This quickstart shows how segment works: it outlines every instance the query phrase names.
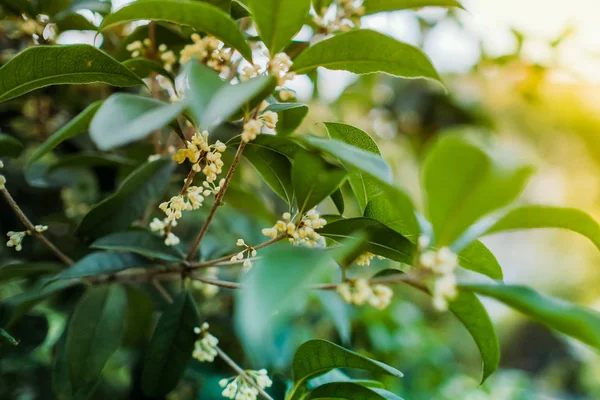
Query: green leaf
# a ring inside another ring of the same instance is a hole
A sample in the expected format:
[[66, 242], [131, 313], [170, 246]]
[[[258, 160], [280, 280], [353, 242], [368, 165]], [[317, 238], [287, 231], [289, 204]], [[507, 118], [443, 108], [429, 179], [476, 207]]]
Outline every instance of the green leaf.
[[56, 24], [59, 31], [63, 32], [71, 30], [81, 31], [88, 30], [93, 31], [97, 31], [97, 26], [95, 25], [82, 15], [77, 13], [61, 13], [60, 18], [55, 18], [54, 21]]
[[252, 51], [243, 34], [233, 19], [227, 14], [215, 6], [200, 2], [186, 2], [170, 0], [144, 0], [146, 1], [132, 3], [105, 17], [100, 29], [102, 31], [114, 25], [129, 22], [143, 20], [165, 21], [177, 24], [190, 26], [199, 31], [213, 35], [230, 47], [237, 49], [245, 59], [252, 61]]
[[0, 282], [23, 278], [32, 278], [40, 275], [51, 274], [58, 272], [65, 267], [61, 264], [48, 262], [24, 262], [22, 263], [11, 263], [0, 266]]
[[337, 190], [347, 176], [347, 170], [329, 163], [317, 155], [306, 151], [301, 151], [296, 154], [295, 161], [291, 172], [293, 185], [298, 206], [299, 213], [303, 214], [314, 207]]
[[[157, 22], [154, 26], [154, 36], [158, 45], [165, 44], [169, 50], [171, 50], [177, 55], [185, 45], [189, 44], [190, 40], [189, 36], [185, 36], [181, 31], [180, 27], [171, 25], [167, 23]], [[136, 28], [131, 34], [123, 38], [114, 54], [115, 58], [120, 61], [130, 60], [132, 52], [127, 50], [128, 45], [136, 41], [142, 41], [150, 36], [149, 29], [149, 23]]]
[[300, 125], [308, 113], [308, 105], [297, 103], [275, 103], [270, 105], [263, 111], [272, 111], [278, 113], [278, 120], [276, 128], [275, 128], [278, 135], [285, 136], [292, 134]]
[[409, 264], [413, 263], [414, 246], [406, 237], [377, 221], [367, 218], [358, 218], [342, 219], [329, 223], [317, 232], [328, 238], [338, 242], [355, 236], [362, 232], [366, 233], [367, 239], [365, 250], [392, 260]]
[[127, 293], [126, 330], [123, 337], [123, 345], [129, 347], [135, 347], [138, 345], [145, 345], [149, 342], [150, 335], [155, 324], [154, 311], [154, 306], [150, 292], [133, 286], [126, 287]]
[[495, 280], [503, 280], [503, 272], [501, 267], [494, 255], [484, 244], [479, 241], [475, 241], [464, 248], [458, 255], [460, 266], [466, 269], [483, 274]]
[[253, 166], [263, 178], [269, 187], [288, 204], [292, 204], [294, 190], [292, 185], [291, 176], [292, 165], [288, 158], [279, 153], [260, 146], [248, 145], [243, 153], [243, 155]]
[[22, 152], [24, 147], [22, 143], [17, 139], [11, 136], [4, 134], [0, 133], [0, 157], [18, 157]]
[[273, 55], [281, 51], [289, 44], [296, 33], [298, 33], [307, 19], [311, 4], [310, 0], [247, 0], [246, 4], [250, 10], [261, 39]]
[[462, 323], [472, 336], [480, 352], [482, 360], [483, 368], [481, 383], [483, 384], [485, 381], [498, 367], [500, 359], [500, 347], [494, 327], [488, 314], [485, 308], [474, 294], [470, 292], [466, 292], [461, 290], [456, 298], [450, 304], [450, 309]]
[[112, 232], [125, 230], [130, 224], [144, 215], [148, 206], [158, 200], [167, 188], [174, 168], [172, 161], [167, 159], [162, 159], [144, 164], [129, 175], [114, 194], [92, 208], [84, 217], [77, 229], [77, 234], [84, 237], [98, 238]]
[[107, 99], [94, 116], [90, 126], [90, 135], [95, 144], [102, 150], [106, 150], [139, 140], [148, 136], [154, 131], [164, 127], [177, 118], [183, 111], [186, 105], [182, 101], [170, 104], [155, 99], [122, 93], [117, 93]]
[[361, 29], [342, 33], [317, 43], [303, 51], [294, 61], [293, 69], [296, 73], [303, 74], [308, 73], [318, 67], [322, 67], [333, 70], [344, 70], [359, 74], [367, 74], [381, 72], [404, 78], [426, 78], [444, 85], [428, 57], [419, 49], [375, 31]]
[[435, 246], [450, 245], [475, 222], [491, 212], [509, 204], [520, 194], [531, 173], [531, 168], [512, 163], [507, 160], [494, 159], [478, 146], [454, 135], [447, 135], [433, 145], [425, 160], [422, 172], [422, 183], [424, 191], [427, 215], [433, 226]]
[[135, 254], [129, 253], [95, 252], [82, 258], [69, 268], [65, 270], [54, 278], [58, 280], [65, 279], [81, 278], [94, 276], [111, 274], [131, 268], [141, 267], [150, 265], [149, 261]]
[[306, 398], [308, 400], [382, 400], [402, 400], [400, 397], [386, 390], [366, 387], [357, 383], [349, 382], [334, 382], [320, 386], [310, 393]]
[[166, 246], [163, 239], [155, 235], [145, 231], [133, 231], [129, 232], [121, 232], [112, 234], [101, 238], [97, 240], [89, 247], [111, 251], [120, 251], [136, 253], [148, 258], [176, 262], [181, 261], [185, 258], [182, 252], [179, 248]]
[[375, 187], [371, 186], [371, 190], [367, 192], [369, 201], [363, 214], [367, 217], [378, 221], [400, 233], [414, 242], [419, 234], [420, 229], [413, 203], [407, 194], [403, 191], [391, 185], [384, 185], [378, 184], [379, 192]]
[[341, 188], [339, 188], [334, 192], [333, 192], [331, 196], [330, 196], [340, 215], [344, 214], [345, 208], [345, 203], [343, 194]]
[[19, 341], [14, 338], [7, 332], [3, 329], [0, 328], [0, 343], [6, 343], [15, 346], [19, 345]]
[[[264, 134], [266, 135], [258, 135], [256, 139], [248, 143], [246, 147], [261, 147], [281, 154], [292, 160], [293, 160], [298, 152], [304, 148], [289, 138], [278, 136]], [[241, 140], [241, 136], [236, 136], [226, 143], [228, 147], [237, 147]]]
[[51, 85], [70, 84], [104, 83], [114, 86], [128, 87], [144, 84], [141, 80], [132, 72], [107, 54], [92, 46], [83, 44], [75, 45], [43, 46], [30, 47], [21, 52], [0, 68], [0, 102], [9, 100], [34, 90]]
[[320, 291], [316, 294], [322, 306], [326, 313], [331, 319], [339, 335], [342, 344], [346, 345], [351, 343], [351, 327], [350, 306], [337, 293], [329, 291]]
[[136, 57], [123, 62], [123, 65], [127, 67], [142, 79], [148, 77], [153, 73], [164, 76], [166, 78], [170, 81], [174, 89], [176, 90], [175, 82], [175, 78], [174, 74], [168, 71], [163, 68], [162, 64], [155, 60], [151, 60], [144, 57]]
[[478, 294], [493, 298], [529, 316], [535, 320], [591, 346], [600, 349], [600, 313], [594, 310], [578, 306], [565, 301], [541, 295], [528, 287], [509, 285], [460, 285], [460, 290], [468, 290]]
[[102, 99], [91, 104], [75, 117], [49, 137], [41, 146], [37, 148], [29, 160], [28, 165], [32, 164], [57, 146], [61, 143], [88, 130], [91, 121], [98, 110], [103, 103]]
[[[366, 357], [324, 340], [311, 340], [301, 345], [296, 352], [294, 358], [292, 367], [293, 371], [294, 388], [291, 393], [296, 394], [308, 379], [324, 374], [336, 368], [343, 368], [358, 369], [380, 374], [386, 374], [398, 377], [403, 377], [402, 373], [396, 369], [380, 362]], [[293, 394], [288, 397], [293, 400]]]
[[19, 16], [22, 14], [26, 14], [30, 17], [35, 17], [37, 14], [34, 9], [32, 5], [30, 0], [0, 0], [0, 5], [4, 7], [3, 11], [9, 11]]
[[47, 174], [49, 175], [62, 168], [87, 167], [105, 166], [122, 167], [134, 167], [137, 163], [136, 161], [114, 154], [95, 152], [83, 152], [75, 154], [60, 159], [55, 163], [48, 167]]
[[538, 205], [525, 205], [510, 210], [490, 227], [485, 234], [526, 229], [549, 228], [557, 228], [569, 230], [587, 237], [600, 250], [600, 226], [590, 215], [583, 211], [577, 209]]
[[142, 389], [147, 396], [163, 396], [170, 392], [178, 383], [191, 357], [196, 339], [194, 328], [199, 326], [199, 320], [198, 311], [190, 293], [183, 291], [175, 298], [173, 303], [166, 308], [160, 318], [156, 327], [147, 351], [142, 378]]
[[66, 344], [71, 382], [75, 390], [95, 382], [99, 378], [106, 363], [110, 357], [120, 346], [123, 333], [127, 301], [125, 289], [118, 285], [112, 285], [91, 288], [77, 305], [69, 325]]
[[432, 6], [441, 7], [456, 7], [464, 9], [458, 0], [365, 0], [363, 4], [365, 8], [365, 14], [368, 15], [381, 12], [390, 11], [409, 9], [415, 9]]

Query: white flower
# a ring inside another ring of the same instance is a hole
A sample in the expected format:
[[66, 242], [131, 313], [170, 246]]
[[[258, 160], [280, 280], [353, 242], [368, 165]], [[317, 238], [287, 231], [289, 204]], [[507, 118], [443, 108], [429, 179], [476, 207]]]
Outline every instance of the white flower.
[[269, 62], [267, 67], [270, 74], [277, 78], [277, 85], [280, 86], [284, 85], [287, 81], [293, 79], [297, 75], [293, 72], [288, 72], [292, 65], [292, 61], [286, 53], [277, 53]]
[[264, 124], [268, 129], [275, 129], [276, 125], [278, 121], [278, 114], [272, 111], [265, 111], [260, 117], [260, 118]]
[[246, 246], [246, 244], [244, 240], [240, 238], [240, 239], [237, 240], [236, 245], [239, 246]]
[[295, 93], [292, 91], [287, 89], [283, 89], [279, 91], [279, 97], [281, 101], [287, 101], [291, 100], [295, 98]]
[[266, 369], [262, 369], [257, 371], [253, 370], [246, 370], [245, 373], [253, 382], [248, 382], [244, 376], [238, 376], [227, 379], [223, 379], [219, 381], [219, 385], [225, 389], [222, 392], [222, 396], [229, 399], [242, 400], [256, 400], [259, 394], [257, 386], [262, 390], [272, 386], [272, 381], [268, 376]]
[[36, 232], [40, 233], [44, 232], [48, 230], [48, 226], [44, 225], [37, 225], [34, 227]]
[[4, 175], [0, 175], [0, 190], [1, 190], [5, 189], [6, 179]]
[[345, 282], [337, 286], [337, 291], [340, 296], [345, 302], [359, 306], [363, 305], [367, 303], [376, 308], [381, 309], [385, 309], [391, 302], [393, 296], [393, 292], [389, 287], [379, 284], [372, 286], [369, 283], [366, 279], [361, 278], [350, 282]]
[[208, 332], [209, 327], [207, 323], [204, 323], [200, 329], [196, 328], [194, 330], [195, 334], [199, 334], [202, 336], [195, 342], [195, 346], [192, 356], [202, 362], [213, 362], [217, 355], [218, 355], [217, 348], [219, 342], [218, 339], [209, 333]]
[[458, 265], [458, 256], [447, 247], [443, 247], [436, 251], [430, 250], [421, 254], [419, 261], [422, 267], [429, 270], [433, 275], [430, 279], [430, 288], [432, 293], [434, 308], [440, 311], [446, 311], [448, 308], [448, 302], [454, 299], [457, 295], [457, 281], [454, 272]]
[[262, 121], [256, 119], [252, 119], [244, 124], [243, 129], [243, 133], [242, 131], [241, 137], [244, 142], [249, 142], [255, 139], [260, 133], [261, 129], [263, 125]]
[[368, 252], [361, 254], [356, 261], [357, 265], [362, 266], [369, 266], [371, 261], [374, 257], [375, 256], [373, 253]]
[[418, 239], [418, 248], [422, 250], [423, 250], [429, 247], [430, 243], [430, 239], [429, 237], [425, 235], [421, 235]]
[[14, 247], [16, 251], [21, 251], [22, 249], [22, 242], [25, 237], [25, 236], [30, 235], [30, 231], [24, 231], [18, 232], [8, 231], [7, 235], [9, 239], [6, 244], [6, 246], [10, 248]]

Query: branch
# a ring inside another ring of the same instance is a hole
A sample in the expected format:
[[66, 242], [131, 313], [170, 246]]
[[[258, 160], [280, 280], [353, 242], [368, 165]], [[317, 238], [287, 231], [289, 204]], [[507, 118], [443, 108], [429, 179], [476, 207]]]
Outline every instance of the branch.
[[275, 400], [261, 388], [257, 385], [253, 379], [249, 377], [247, 373], [230, 358], [220, 347], [216, 346], [216, 350], [219, 357], [224, 361], [239, 375], [249, 384], [255, 387], [262, 397], [268, 400]]
[[166, 302], [170, 304], [174, 303], [172, 298], [165, 288], [162, 286], [160, 282], [155, 279], [151, 282], [165, 300]]
[[18, 218], [26, 228], [30, 234], [34, 236], [39, 240], [52, 252], [62, 261], [66, 264], [70, 266], [74, 263], [73, 260], [66, 255], [48, 239], [46, 237], [43, 233], [36, 230], [34, 225], [27, 217], [20, 208], [8, 191], [5, 188], [0, 190], [10, 207], [11, 207]]
[[[230, 265], [235, 263], [227, 262], [238, 253], [235, 253], [212, 260], [204, 262], [194, 263], [189, 264], [189, 267], [193, 269], [200, 268], [205, 268], [218, 265]], [[280, 241], [286, 238], [288, 234], [283, 234], [274, 238], [255, 246], [251, 246], [252, 249], [258, 250]]]

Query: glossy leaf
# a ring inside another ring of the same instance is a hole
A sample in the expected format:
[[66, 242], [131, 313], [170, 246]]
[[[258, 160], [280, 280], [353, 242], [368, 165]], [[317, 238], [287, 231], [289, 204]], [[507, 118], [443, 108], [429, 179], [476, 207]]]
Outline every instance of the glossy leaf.
[[76, 45], [44, 46], [32, 46], [21, 52], [0, 68], [0, 102], [9, 100], [34, 90], [51, 85], [70, 84], [105, 83], [110, 85], [126, 87], [144, 84], [135, 74], [111, 57], [95, 47], [84, 44]]
[[148, 77], [153, 73], [163, 76], [168, 79], [171, 83], [175, 90], [175, 76], [170, 72], [164, 69], [161, 63], [142, 57], [136, 57], [123, 62], [123, 65], [127, 67], [142, 79]]
[[60, 159], [55, 163], [50, 165], [48, 168], [47, 174], [51, 174], [56, 171], [62, 168], [87, 167], [97, 167], [101, 166], [116, 167], [133, 167], [138, 163], [135, 161], [118, 155], [98, 152], [83, 152], [64, 157]]
[[55, 18], [54, 21], [59, 31], [63, 32], [71, 30], [83, 31], [87, 30], [92, 31], [97, 31], [97, 26], [95, 25], [82, 15], [77, 13], [69, 13], [67, 14], [62, 14], [59, 18]]
[[305, 398], [308, 400], [402, 400], [400, 397], [386, 390], [366, 387], [357, 383], [349, 382], [333, 382], [320, 386], [313, 391]]
[[131, 268], [141, 267], [150, 265], [149, 261], [135, 254], [130, 253], [102, 252], [94, 252], [82, 258], [69, 268], [65, 270], [53, 279], [68, 279], [89, 277], [94, 276], [111, 274]]
[[291, 176], [292, 165], [288, 158], [281, 154], [264, 147], [252, 145], [248, 145], [244, 151], [243, 155], [253, 166], [263, 178], [269, 187], [288, 204], [292, 204], [294, 190], [292, 185]]
[[432, 80], [442, 84], [441, 79], [429, 59], [420, 49], [398, 41], [386, 35], [370, 30], [364, 30], [360, 29], [342, 33], [321, 41], [311, 46], [301, 53], [294, 61], [293, 70], [300, 74], [308, 73], [318, 67], [322, 67], [333, 70], [344, 70], [359, 74], [367, 74], [380, 72], [404, 78], [423, 78]]
[[[247, 148], [252, 147], [261, 147], [281, 154], [292, 160], [294, 159], [297, 153], [304, 148], [291, 139], [279, 136], [271, 135], [263, 135], [261, 134], [254, 140], [247, 144]], [[241, 140], [240, 136], [236, 136], [227, 142], [228, 147], [237, 147]]]
[[447, 135], [434, 144], [426, 158], [422, 172], [422, 178], [428, 219], [432, 223], [436, 247], [451, 244], [476, 221], [493, 211], [509, 204], [520, 194], [531, 173], [530, 168], [503, 160], [495, 160], [478, 146], [454, 135]]
[[329, 163], [317, 155], [306, 151], [297, 152], [294, 164], [291, 171], [292, 177], [292, 182], [294, 189], [299, 212], [301, 215], [314, 207], [337, 190], [347, 176], [347, 170]]
[[49, 137], [42, 145], [37, 148], [31, 157], [28, 162], [29, 165], [38, 160], [61, 143], [88, 130], [90, 123], [92, 119], [104, 101], [102, 99], [91, 104], [75, 117]]
[[469, 332], [478, 347], [482, 360], [483, 369], [481, 383], [483, 384], [485, 381], [498, 367], [500, 359], [500, 347], [494, 327], [490, 318], [485, 308], [474, 294], [470, 292], [460, 291], [458, 296], [449, 305], [451, 311], [462, 323]]
[[105, 286], [90, 288], [86, 294], [77, 305], [70, 322], [67, 337], [66, 347], [68, 356], [68, 363], [72, 386], [75, 391], [80, 388], [93, 383], [98, 379], [107, 361], [120, 345], [125, 327], [125, 314], [127, 301], [125, 289], [118, 285]]
[[22, 143], [17, 139], [11, 136], [4, 134], [0, 133], [0, 157], [18, 157], [22, 152], [24, 147]]
[[128, 232], [121, 232], [112, 234], [101, 238], [95, 241], [90, 247], [103, 250], [129, 252], [139, 254], [147, 258], [174, 262], [181, 261], [184, 257], [182, 251], [177, 247], [170, 247], [165, 245], [163, 239], [156, 235], [145, 231], [132, 231]]
[[125, 230], [131, 223], [144, 215], [148, 206], [159, 199], [167, 188], [174, 168], [171, 160], [162, 159], [144, 164], [129, 175], [114, 194], [98, 204], [87, 213], [77, 228], [77, 233], [81, 236], [95, 238], [117, 231]]
[[13, 346], [17, 346], [19, 343], [19, 341], [12, 337], [8, 332], [3, 329], [0, 328], [0, 343], [6, 343]]
[[122, 93], [117, 93], [106, 100], [94, 116], [90, 126], [90, 137], [101, 150], [106, 150], [136, 141], [145, 138], [153, 132], [167, 125], [174, 120], [185, 109], [185, 103], [177, 102], [170, 104], [155, 99]]
[[600, 249], [600, 225], [590, 215], [583, 211], [577, 209], [538, 205], [525, 205], [510, 210], [489, 228], [486, 232], [487, 234], [500, 232], [526, 229], [549, 228], [556, 228], [569, 230], [587, 237], [596, 247]]
[[276, 128], [277, 135], [286, 136], [292, 134], [300, 125], [308, 113], [308, 105], [297, 103], [275, 103], [269, 105], [264, 111], [272, 111], [278, 113], [278, 120]]
[[459, 1], [455, 0], [365, 0], [363, 4], [365, 8], [365, 14], [367, 15], [382, 12], [399, 10], [410, 9], [415, 9], [432, 6], [437, 7], [454, 7], [463, 8]]
[[247, 0], [246, 4], [250, 10], [261, 39], [273, 55], [281, 51], [289, 44], [296, 33], [298, 33], [307, 19], [311, 4], [311, 0]]
[[243, 34], [233, 19], [227, 14], [215, 6], [201, 2], [185, 2], [173, 0], [144, 0], [146, 1], [132, 3], [105, 17], [99, 30], [104, 30], [114, 25], [129, 22], [143, 20], [165, 21], [177, 24], [190, 26], [199, 31], [213, 35], [230, 47], [237, 49], [247, 60], [252, 60], [252, 51]]
[[147, 351], [142, 377], [142, 389], [147, 396], [163, 396], [170, 392], [178, 383], [191, 357], [196, 339], [194, 328], [200, 325], [198, 311], [194, 301], [188, 292], [183, 291], [174, 300], [163, 312], [156, 327]]
[[467, 246], [458, 254], [459, 260], [459, 265], [464, 268], [487, 276], [495, 280], [503, 280], [503, 272], [501, 267], [493, 253], [480, 241], [475, 241]]
[[339, 188], [330, 196], [340, 215], [344, 214], [345, 208], [345, 203], [343, 194], [341, 189]]
[[493, 298], [527, 315], [535, 320], [600, 350], [600, 313], [594, 310], [586, 308], [561, 300], [542, 295], [527, 287], [511, 285], [460, 285], [461, 290], [468, 290], [481, 295]]

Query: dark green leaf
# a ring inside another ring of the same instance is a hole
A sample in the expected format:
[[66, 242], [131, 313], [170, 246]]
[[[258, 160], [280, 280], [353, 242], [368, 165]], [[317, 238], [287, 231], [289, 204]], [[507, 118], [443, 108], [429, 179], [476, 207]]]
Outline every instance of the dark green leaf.
[[340, 215], [344, 213], [345, 209], [345, 205], [343, 193], [342, 193], [341, 189], [338, 189], [334, 192], [333, 192], [331, 196], [330, 196]]
[[174, 262], [181, 261], [184, 257], [180, 249], [176, 247], [170, 247], [165, 245], [163, 239], [155, 235], [145, 231], [132, 231], [130, 232], [121, 232], [112, 234], [101, 238], [95, 241], [90, 247], [98, 249], [113, 251], [122, 251], [136, 253], [148, 258]]
[[170, 81], [175, 90], [175, 76], [170, 72], [164, 69], [161, 63], [142, 57], [136, 57], [123, 62], [123, 65], [132, 70], [135, 74], [141, 78], [145, 78], [149, 77], [153, 73], [164, 76], [166, 78]]
[[17, 97], [36, 89], [52, 85], [65, 84], [76, 84], [105, 83], [110, 85], [127, 87], [144, 84], [135, 74], [114, 59], [93, 46], [82, 44], [76, 45], [44, 46], [35, 46], [27, 48], [9, 61], [0, 68], [0, 102]]
[[25, 262], [23, 263], [11, 263], [0, 266], [0, 282], [20, 278], [30, 278], [45, 274], [52, 274], [57, 272], [64, 268], [64, 265], [50, 262]]
[[470, 292], [460, 291], [458, 296], [450, 304], [450, 309], [470, 333], [478, 347], [481, 355], [483, 366], [483, 371], [481, 381], [482, 385], [485, 381], [498, 367], [500, 359], [500, 348], [494, 327], [488, 314], [485, 308], [474, 294]]
[[196, 339], [194, 328], [199, 326], [199, 318], [196, 306], [188, 292], [181, 292], [174, 300], [174, 302], [165, 309], [156, 327], [147, 351], [142, 378], [142, 386], [144, 393], [150, 396], [163, 396], [170, 392], [178, 383], [191, 357]]
[[370, 30], [352, 30], [319, 42], [311, 46], [301, 53], [294, 61], [293, 70], [300, 74], [308, 73], [318, 67], [322, 67], [333, 70], [345, 70], [359, 74], [365, 74], [381, 72], [400, 77], [409, 78], [423, 78], [432, 80], [443, 85], [441, 79], [428, 58], [420, 49], [398, 41], [386, 35]]
[[227, 45], [236, 49], [248, 60], [252, 60], [252, 51], [243, 34], [233, 19], [227, 14], [215, 6], [200, 2], [184, 2], [172, 0], [144, 0], [146, 1], [132, 3], [105, 17], [99, 30], [104, 30], [114, 25], [132, 21], [145, 20], [165, 21], [177, 24], [190, 26], [199, 31], [208, 33], [218, 38]]
[[71, 382], [74, 390], [96, 382], [110, 356], [117, 350], [120, 345], [125, 326], [125, 315], [127, 300], [125, 289], [118, 285], [105, 286], [90, 288], [87, 293], [77, 305], [69, 325], [66, 344]]
[[117, 231], [125, 230], [134, 221], [142, 217], [149, 205], [158, 200], [167, 188], [174, 168], [172, 160], [162, 159], [147, 163], [138, 168], [124, 180], [117, 192], [92, 208], [83, 219], [77, 229], [77, 233], [81, 236], [95, 238]]
[[3, 11], [9, 11], [14, 14], [19, 16], [22, 14], [26, 14], [31, 17], [35, 17], [37, 13], [33, 7], [30, 0], [0, 0], [0, 3], [3, 7]]
[[153, 313], [154, 309], [153, 301], [148, 292], [129, 285], [126, 289], [127, 295], [126, 330], [123, 339], [123, 345], [133, 347], [140, 344], [146, 344], [150, 337], [151, 329], [154, 325], [155, 321]]
[[19, 341], [14, 338], [7, 332], [3, 329], [0, 328], [0, 343], [7, 343], [11, 345], [16, 346], [19, 344]]
[[48, 167], [47, 174], [52, 174], [53, 172], [62, 168], [85, 167], [111, 166], [116, 167], [133, 167], [136, 165], [136, 161], [114, 154], [95, 152], [83, 152], [62, 158], [58, 161]]
[[90, 135], [92, 139], [100, 149], [106, 150], [139, 140], [148, 136], [154, 131], [167, 125], [174, 120], [185, 108], [185, 103], [179, 102], [170, 104], [155, 99], [122, 93], [117, 93], [107, 99], [94, 116], [90, 126]]
[[308, 106], [300, 103], [275, 103], [268, 106], [264, 111], [272, 111], [278, 113], [278, 120], [276, 128], [277, 135], [286, 136], [292, 134], [300, 125], [308, 113]]
[[307, 19], [311, 4], [310, 0], [247, 0], [246, 3], [256, 24], [260, 37], [273, 56], [280, 52], [288, 45], [297, 32], [298, 33]]
[[596, 348], [600, 350], [600, 313], [594, 310], [578, 306], [565, 301], [541, 295], [528, 287], [508, 285], [460, 285], [460, 290], [468, 290], [478, 294], [494, 298], [546, 325], [554, 329]]
[[135, 254], [128, 253], [94, 252], [82, 258], [69, 268], [65, 270], [53, 279], [64, 279], [81, 278], [102, 275], [111, 274], [132, 268], [148, 266], [149, 261]]
[[317, 388], [308, 395], [307, 400], [392, 400], [402, 400], [400, 397], [386, 390], [366, 387], [357, 383], [349, 382], [333, 382], [321, 386]]
[[60, 144], [65, 141], [88, 130], [90, 123], [95, 114], [103, 103], [102, 99], [91, 104], [75, 117], [49, 137], [40, 147], [38, 147], [29, 160], [28, 165], [32, 164]]
[[11, 136], [4, 134], [0, 133], [0, 157], [18, 157], [22, 152], [24, 147], [22, 143], [17, 139]]
[[296, 154], [295, 161], [291, 172], [293, 185], [298, 206], [299, 213], [303, 214], [317, 205], [323, 200], [332, 194], [343, 182], [347, 175], [347, 170], [329, 163], [317, 155], [306, 151], [301, 151]]
[[414, 9], [432, 6], [447, 7], [454, 7], [463, 8], [461, 4], [456, 0], [365, 0], [363, 4], [365, 8], [365, 14], [367, 15], [381, 12], [408, 9]]
[[60, 18], [55, 18], [55, 22], [57, 26], [59, 31], [62, 32], [71, 30], [82, 31], [86, 30], [95, 31], [97, 30], [97, 26], [95, 25], [82, 15], [77, 13], [64, 13], [66, 14], [61, 14]]
[[[185, 45], [189, 44], [190, 38], [185, 36], [178, 27], [170, 25], [167, 23], [157, 22], [154, 26], [154, 36], [158, 45], [165, 44], [169, 50], [171, 50], [177, 55]], [[132, 51], [127, 50], [128, 45], [136, 41], [142, 41], [150, 37], [149, 24], [145, 24], [136, 28], [133, 32], [122, 40], [117, 50], [115, 51], [114, 56], [117, 60], [123, 61], [131, 58]]]
[[293, 199], [293, 190], [291, 176], [292, 165], [288, 158], [281, 154], [260, 146], [248, 145], [243, 154], [246, 159], [250, 162], [276, 194], [282, 198], [287, 204], [291, 204]]

